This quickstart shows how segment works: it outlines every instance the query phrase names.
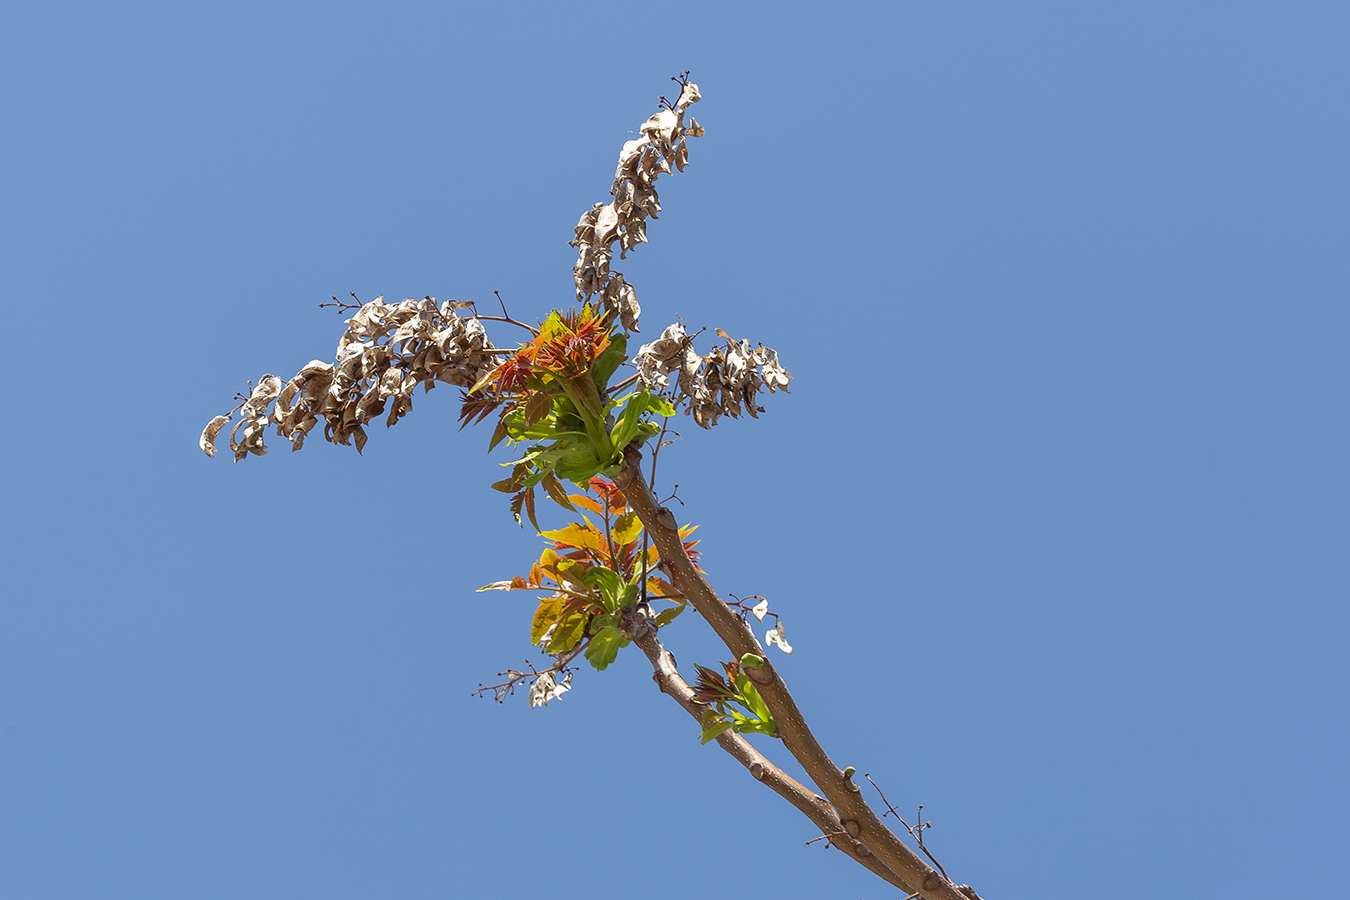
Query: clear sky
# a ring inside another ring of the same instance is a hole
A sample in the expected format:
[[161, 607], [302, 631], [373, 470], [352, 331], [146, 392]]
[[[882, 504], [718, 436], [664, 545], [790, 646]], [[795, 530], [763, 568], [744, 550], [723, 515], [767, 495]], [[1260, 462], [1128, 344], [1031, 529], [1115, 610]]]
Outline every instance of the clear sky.
[[[540, 544], [506, 513], [485, 431], [457, 433], [453, 391], [436, 391], [358, 454], [320, 441], [235, 465], [197, 450], [199, 430], [249, 380], [331, 356], [342, 321], [316, 304], [332, 295], [489, 299], [499, 289], [517, 316], [539, 317], [571, 298], [572, 224], [608, 190], [618, 149], [685, 68], [704, 89], [690, 171], [662, 182], [663, 215], [622, 270], [637, 289], [647, 339], [676, 318], [773, 345], [796, 380], [762, 418], [684, 431], [661, 464], [699, 530], [714, 587], [769, 597], [796, 648], [780, 669], [838, 763], [871, 773], [906, 812], [922, 802], [937, 858], [991, 899], [1332, 896], [1344, 889], [1350, 557], [1349, 7], [1343, 3], [697, 3], [671, 4], [9, 3], [0, 10], [0, 278], [10, 330], [0, 510], [0, 896], [27, 898], [892, 897], [896, 892], [818, 843], [808, 823], [713, 746], [699, 747], [696, 724], [657, 691], [635, 649], [543, 711], [469, 696], [528, 653], [529, 597], [473, 590], [525, 570]], [[726, 658], [691, 615], [662, 634], [684, 669]]]

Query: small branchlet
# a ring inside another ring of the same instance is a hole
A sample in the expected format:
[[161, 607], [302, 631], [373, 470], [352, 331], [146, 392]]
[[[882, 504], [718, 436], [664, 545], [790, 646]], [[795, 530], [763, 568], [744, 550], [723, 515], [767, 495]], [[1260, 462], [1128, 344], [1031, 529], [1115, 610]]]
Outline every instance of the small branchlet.
[[493, 694], [494, 703], [502, 703], [523, 683], [529, 684], [530, 707], [547, 706], [549, 701], [570, 690], [572, 678], [577, 669], [567, 664], [576, 654], [560, 658], [547, 668], [539, 671], [527, 658], [525, 663], [530, 671], [522, 671], [511, 669], [496, 674], [507, 680], [493, 685], [481, 685], [472, 695], [481, 697], [489, 693]]
[[919, 804], [916, 816], [916, 823], [913, 827], [901, 816], [889, 802], [882, 791], [869, 774], [864, 773], [864, 777], [868, 780], [877, 791], [887, 810], [882, 816], [892, 815], [900, 822], [915, 840], [919, 848], [942, 875], [944, 879], [950, 880], [945, 870], [925, 845], [922, 832], [932, 827], [931, 822], [921, 822], [923, 805]]

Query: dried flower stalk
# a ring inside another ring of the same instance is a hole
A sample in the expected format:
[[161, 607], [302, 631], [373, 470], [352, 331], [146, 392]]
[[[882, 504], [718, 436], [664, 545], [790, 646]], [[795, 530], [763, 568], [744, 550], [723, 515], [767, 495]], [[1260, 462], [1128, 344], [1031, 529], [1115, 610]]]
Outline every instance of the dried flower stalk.
[[201, 434], [200, 447], [209, 456], [215, 455], [217, 436], [237, 410], [241, 419], [230, 432], [229, 443], [236, 462], [250, 454], [265, 455], [264, 433], [270, 424], [298, 450], [320, 419], [325, 421], [324, 437], [331, 442], [363, 448], [368, 438], [363, 427], [388, 409], [386, 425], [391, 427], [412, 408], [412, 393], [420, 385], [428, 392], [439, 382], [467, 388], [495, 367], [497, 354], [477, 317], [455, 314], [470, 303], [449, 300], [438, 306], [432, 297], [386, 305], [382, 297], [365, 304], [346, 322], [347, 328], [339, 342], [334, 364], [313, 360], [287, 382], [271, 374], [263, 375], [249, 397], [234, 412], [214, 417]]

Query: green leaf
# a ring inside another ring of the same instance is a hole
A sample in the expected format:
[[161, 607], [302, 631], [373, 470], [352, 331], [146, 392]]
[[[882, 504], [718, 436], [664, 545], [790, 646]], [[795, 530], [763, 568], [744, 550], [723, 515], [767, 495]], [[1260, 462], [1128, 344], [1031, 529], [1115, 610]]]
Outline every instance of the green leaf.
[[683, 612], [686, 607], [683, 604], [663, 611], [657, 614], [654, 618], [654, 623], [658, 629], [668, 625], [679, 615]]
[[761, 667], [765, 664], [765, 659], [753, 653], [746, 652], [740, 659], [740, 664], [742, 668], [751, 668], [756, 669]]
[[746, 675], [742, 674], [735, 679], [740, 702], [755, 716], [762, 722], [772, 727], [772, 715], [755, 686], [750, 681]]
[[648, 411], [655, 416], [666, 418], [676, 415], [676, 409], [667, 398], [660, 396], [653, 396], [648, 404]]
[[607, 463], [600, 461], [596, 456], [588, 441], [585, 449], [574, 451], [564, 456], [557, 461], [555, 468], [558, 477], [562, 478], [584, 487], [588, 484], [589, 479], [606, 467]]
[[606, 388], [609, 380], [626, 357], [626, 338], [621, 335], [612, 335], [609, 346], [592, 365], [592, 374], [597, 391], [602, 393]]
[[615, 627], [603, 627], [598, 633], [591, 638], [584, 655], [596, 670], [602, 671], [617, 658], [618, 651], [629, 643], [629, 639]]
[[733, 723], [729, 720], [718, 718], [717, 720], [705, 726], [702, 732], [700, 740], [701, 744], [705, 744], [715, 739], [724, 732], [733, 727]]
[[617, 573], [607, 567], [595, 566], [583, 576], [583, 581], [587, 586], [599, 589], [602, 595], [602, 600], [605, 607], [611, 613], [616, 612], [620, 607], [624, 589], [629, 586], [625, 584]]
[[615, 448], [620, 451], [629, 444], [638, 433], [642, 415], [651, 399], [651, 395], [646, 390], [635, 392], [627, 397], [622, 413], [618, 417], [611, 434], [611, 439]]

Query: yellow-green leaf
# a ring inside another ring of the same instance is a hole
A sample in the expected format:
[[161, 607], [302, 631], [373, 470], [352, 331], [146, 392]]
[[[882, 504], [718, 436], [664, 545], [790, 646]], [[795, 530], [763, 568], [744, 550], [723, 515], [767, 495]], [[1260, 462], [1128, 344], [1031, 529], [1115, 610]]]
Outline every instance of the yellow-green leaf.
[[614, 542], [621, 546], [635, 541], [642, 534], [642, 524], [635, 513], [629, 512], [620, 516], [616, 521], [612, 534]]
[[588, 524], [571, 523], [561, 529], [551, 531], [541, 532], [541, 536], [554, 541], [559, 544], [600, 553], [606, 553], [603, 536], [598, 533]]
[[569, 598], [562, 596], [543, 598], [534, 616], [531, 631], [531, 645], [538, 644], [549, 627], [557, 622]]
[[550, 640], [547, 651], [552, 654], [564, 653], [573, 649], [583, 636], [587, 617], [584, 613], [575, 613], [562, 619]]

